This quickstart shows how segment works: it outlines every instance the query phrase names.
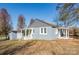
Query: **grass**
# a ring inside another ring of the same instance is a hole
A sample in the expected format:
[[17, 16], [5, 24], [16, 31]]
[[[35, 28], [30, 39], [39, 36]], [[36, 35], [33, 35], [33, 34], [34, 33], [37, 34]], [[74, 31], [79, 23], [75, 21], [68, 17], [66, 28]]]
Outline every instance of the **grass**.
[[9, 55], [7, 54], [14, 55], [12, 54], [17, 55], [79, 55], [79, 40], [77, 39], [78, 40], [74, 39], [75, 40], [70, 39], [72, 40], [19, 40], [21, 41], [16, 40], [12, 40], [0, 41], [0, 54], [3, 55]]

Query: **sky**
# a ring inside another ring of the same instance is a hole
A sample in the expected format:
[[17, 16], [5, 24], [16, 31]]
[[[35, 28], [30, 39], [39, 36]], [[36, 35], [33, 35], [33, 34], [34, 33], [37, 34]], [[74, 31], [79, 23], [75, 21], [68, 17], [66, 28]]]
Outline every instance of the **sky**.
[[18, 28], [17, 27], [17, 22], [19, 15], [23, 15], [25, 17], [26, 21], [25, 21], [27, 25], [28, 25], [31, 19], [33, 19], [38, 18], [38, 19], [47, 21], [51, 22], [56, 18], [57, 14], [56, 5], [58, 4], [52, 3], [0, 3], [0, 9], [3, 8], [7, 9], [8, 13], [10, 14], [13, 25], [14, 29]]

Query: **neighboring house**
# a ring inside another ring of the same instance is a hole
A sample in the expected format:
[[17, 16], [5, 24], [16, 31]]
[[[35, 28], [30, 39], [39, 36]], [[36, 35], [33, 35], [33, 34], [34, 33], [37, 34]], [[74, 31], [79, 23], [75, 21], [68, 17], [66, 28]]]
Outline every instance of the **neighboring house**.
[[59, 38], [63, 38], [61, 37], [68, 38], [69, 37], [69, 33], [68, 28], [60, 27], [58, 27], [54, 24], [52, 24], [48, 22], [41, 20], [37, 19], [33, 20], [33, 18], [30, 22], [29, 26], [27, 28], [23, 29], [21, 29], [21, 32], [17, 32], [17, 38], [15, 39], [25, 39], [23, 40], [32, 39], [37, 39], [44, 40], [42, 39], [47, 40], [53, 40]]
[[11, 41], [12, 40], [14, 39], [14, 41], [17, 37], [17, 31], [13, 31], [9, 33], [9, 37]]

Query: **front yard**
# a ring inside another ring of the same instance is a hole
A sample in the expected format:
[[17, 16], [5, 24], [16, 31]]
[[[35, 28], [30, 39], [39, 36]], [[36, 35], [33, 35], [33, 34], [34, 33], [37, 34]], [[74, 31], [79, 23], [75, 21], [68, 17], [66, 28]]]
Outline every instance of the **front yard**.
[[73, 40], [19, 40], [21, 41], [17, 40], [12, 40], [0, 41], [0, 54], [3, 55], [10, 55], [8, 54], [13, 55], [68, 55], [75, 54], [79, 55], [79, 40], [75, 40], [77, 39]]

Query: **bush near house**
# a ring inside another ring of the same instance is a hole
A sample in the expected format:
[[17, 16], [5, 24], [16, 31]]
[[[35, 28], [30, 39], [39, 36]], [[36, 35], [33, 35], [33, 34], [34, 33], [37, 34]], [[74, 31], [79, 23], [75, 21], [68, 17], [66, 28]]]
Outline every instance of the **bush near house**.
[[4, 35], [0, 35], [0, 40], [6, 40], [8, 38]]

